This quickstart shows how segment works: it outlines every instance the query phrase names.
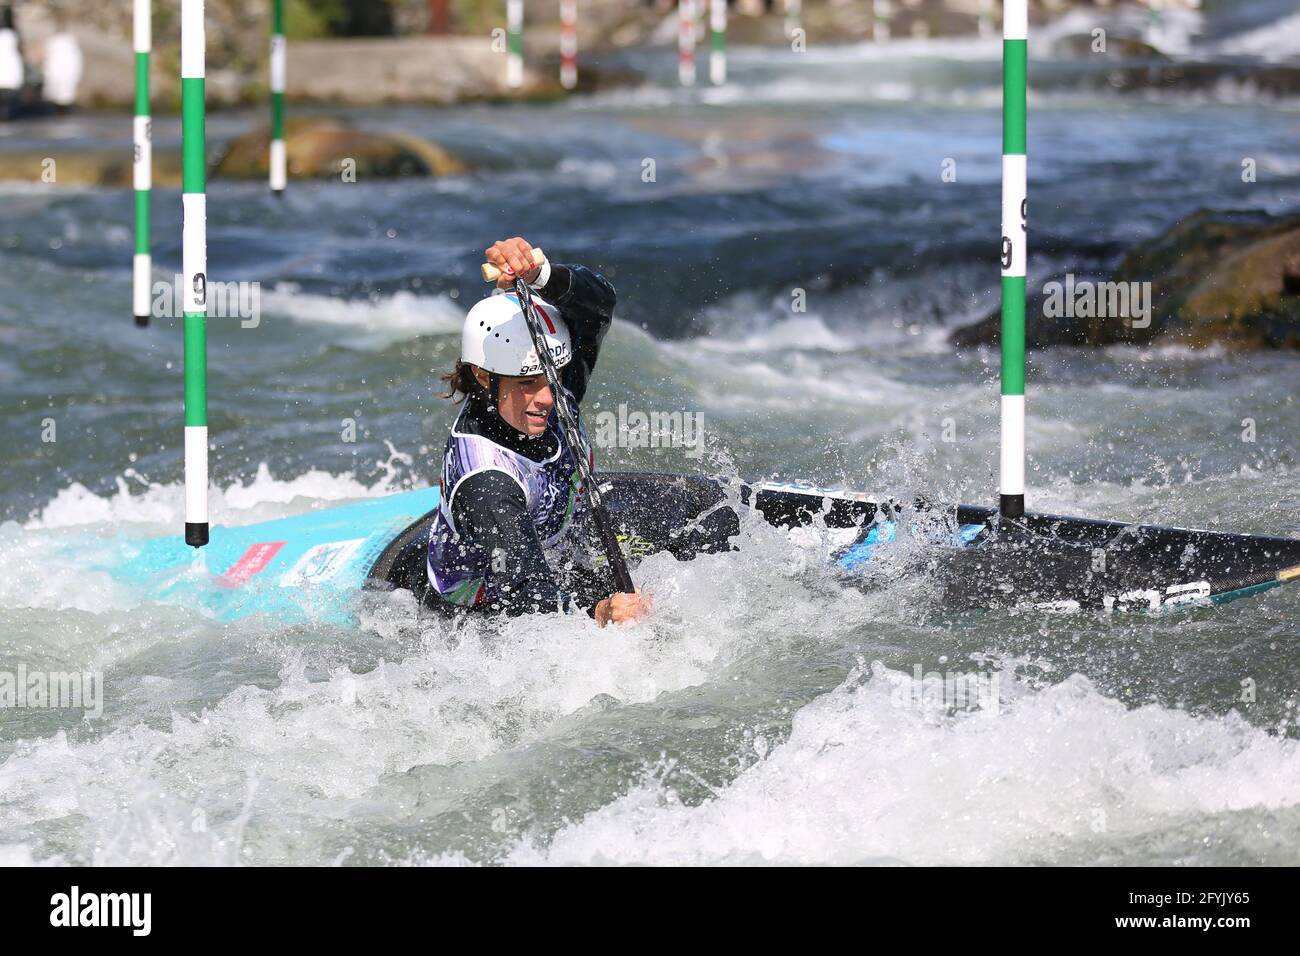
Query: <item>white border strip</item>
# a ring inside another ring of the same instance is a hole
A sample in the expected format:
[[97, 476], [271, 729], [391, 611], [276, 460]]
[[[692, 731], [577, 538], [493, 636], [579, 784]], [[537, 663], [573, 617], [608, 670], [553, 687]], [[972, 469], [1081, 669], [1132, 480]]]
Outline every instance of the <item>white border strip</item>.
[[152, 0], [134, 0], [133, 38], [134, 42], [134, 51], [138, 53], [151, 53], [151, 8]]
[[1004, 495], [1024, 495], [1025, 433], [1025, 404], [1023, 395], [1002, 395], [1001, 400], [1001, 434], [1000, 493]]
[[[183, 299], [183, 313], [206, 313], [206, 195], [202, 193], [187, 193], [182, 195], [183, 207]], [[195, 290], [194, 278], [200, 274], [204, 276], [203, 290]]]
[[1003, 38], [1009, 40], [1028, 40], [1028, 0], [1003, 0]]
[[1002, 159], [1002, 235], [1011, 241], [1011, 256], [1009, 266], [1002, 269], [1002, 275], [1009, 277], [1025, 277], [1027, 267], [1027, 221], [1025, 216], [1027, 192], [1027, 156], [1023, 154], [1005, 154]]
[[205, 46], [206, 42], [203, 0], [182, 0], [181, 57], [181, 79], [205, 78]]
[[185, 521], [189, 524], [208, 524], [208, 430], [207, 426], [186, 426], [184, 430], [185, 459], [186, 465], [185, 500]]

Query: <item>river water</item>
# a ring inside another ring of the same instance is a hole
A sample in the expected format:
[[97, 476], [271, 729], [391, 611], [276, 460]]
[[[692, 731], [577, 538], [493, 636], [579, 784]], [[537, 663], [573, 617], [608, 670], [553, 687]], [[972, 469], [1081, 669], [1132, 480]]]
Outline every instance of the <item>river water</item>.
[[[1218, 608], [1154, 615], [937, 614], [923, 577], [870, 593], [844, 586], [772, 528], [747, 527], [741, 551], [684, 564], [653, 557], [636, 572], [658, 609], [645, 625], [601, 631], [586, 619], [538, 618], [454, 629], [420, 615], [406, 597], [359, 599], [359, 626], [218, 621], [79, 568], [80, 557], [126, 556], [148, 534], [178, 534], [182, 517], [180, 334], [172, 318], [138, 331], [130, 321], [131, 196], [128, 191], [5, 185], [0, 199], [0, 670], [95, 670], [105, 677], [104, 712], [0, 710], [0, 861], [96, 863], [1300, 863], [1299, 590], [1283, 588]], [[433, 181], [295, 183], [279, 203], [260, 185], [214, 181], [209, 190], [210, 278], [261, 284], [259, 322], [212, 319], [209, 332], [213, 521], [238, 525], [431, 483], [453, 413], [434, 378], [455, 359], [460, 318], [483, 291], [475, 273], [485, 245], [512, 234], [611, 277], [620, 301], [585, 411], [695, 412], [708, 439], [694, 448], [603, 448], [602, 467], [812, 481], [892, 494], [992, 504], [997, 490], [997, 354], [949, 348], [946, 331], [997, 308], [1001, 104], [996, 42], [903, 42], [888, 50], [735, 51], [727, 89], [676, 90], [670, 50], [637, 55], [652, 84], [551, 106], [353, 111], [356, 123], [433, 138], [475, 165], [473, 174]], [[1295, 536], [1298, 532], [1296, 356], [1120, 347], [1031, 354], [1028, 389], [1031, 510]], [[1037, 63], [1029, 118], [1031, 284], [1111, 268], [1127, 248], [1201, 207], [1285, 211], [1300, 208], [1300, 108], [1229, 86], [1199, 97], [1098, 91], [1079, 67]], [[64, 150], [130, 142], [123, 117], [88, 116], [0, 130], [0, 148]], [[180, 268], [179, 194], [158, 189], [154, 205], [156, 280]], [[934, 700], [932, 675], [976, 675], [982, 707]], [[213, 149], [262, 117], [224, 112], [209, 121]], [[158, 118], [156, 147], [179, 142], [177, 118]], [[1244, 157], [1257, 161], [1258, 182], [1240, 181]]]

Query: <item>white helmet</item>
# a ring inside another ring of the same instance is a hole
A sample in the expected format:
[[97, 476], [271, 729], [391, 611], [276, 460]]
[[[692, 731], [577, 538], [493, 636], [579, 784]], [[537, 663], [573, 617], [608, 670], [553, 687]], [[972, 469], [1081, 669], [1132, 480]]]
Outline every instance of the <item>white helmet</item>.
[[[539, 374], [541, 369], [517, 295], [513, 291], [490, 296], [474, 305], [466, 317], [462, 335], [461, 359], [495, 374], [511, 376], [529, 376]], [[573, 356], [569, 330], [556, 307], [533, 294], [532, 301], [542, 322], [542, 337], [553, 358], [557, 370], [568, 364]]]

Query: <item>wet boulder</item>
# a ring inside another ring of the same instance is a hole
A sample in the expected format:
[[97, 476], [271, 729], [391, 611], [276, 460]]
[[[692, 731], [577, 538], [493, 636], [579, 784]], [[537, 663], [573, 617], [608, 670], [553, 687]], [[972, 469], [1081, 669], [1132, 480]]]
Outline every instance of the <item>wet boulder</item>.
[[1096, 318], [1088, 331], [1089, 344], [1157, 339], [1203, 347], [1218, 345], [1236, 349], [1300, 349], [1300, 215], [1277, 217], [1251, 212], [1200, 211], [1178, 223], [1164, 234], [1131, 250], [1113, 276], [1118, 281], [1151, 281], [1156, 315], [1148, 336], [1139, 336], [1118, 322]]
[[[332, 178], [341, 175], [345, 159], [354, 162], [357, 179], [413, 176], [441, 176], [464, 172], [466, 167], [446, 150], [434, 144], [408, 134], [359, 130], [343, 120], [330, 117], [295, 117], [286, 122], [285, 136], [288, 170], [291, 178]], [[238, 179], [264, 179], [268, 175], [269, 127], [264, 126], [246, 133], [231, 142], [216, 164], [212, 174], [216, 177]]]
[[[46, 184], [55, 187], [86, 187], [131, 188], [133, 183], [133, 158], [129, 143], [127, 148], [44, 148], [37, 150], [3, 152], [0, 164], [0, 181], [16, 181]], [[160, 188], [180, 187], [182, 180], [181, 151], [156, 149], [153, 153], [153, 185]]]
[[1153, 60], [1168, 61], [1167, 57], [1152, 45], [1137, 37], [1112, 34], [1105, 35], [1103, 49], [1099, 49], [1099, 39], [1090, 33], [1065, 35], [1056, 40], [1051, 49], [1055, 56], [1064, 58], [1085, 59], [1092, 57], [1102, 57], [1114, 60]]
[[[1237, 350], [1264, 349], [1300, 349], [1300, 215], [1277, 217], [1258, 212], [1198, 211], [1155, 238], [1130, 249], [1111, 276], [1065, 276], [1027, 291], [1027, 346], [1181, 343], [1199, 348], [1217, 346]], [[998, 344], [1001, 318], [996, 311], [981, 321], [953, 330], [948, 341], [958, 348]], [[1112, 307], [1121, 300], [1126, 308]]]

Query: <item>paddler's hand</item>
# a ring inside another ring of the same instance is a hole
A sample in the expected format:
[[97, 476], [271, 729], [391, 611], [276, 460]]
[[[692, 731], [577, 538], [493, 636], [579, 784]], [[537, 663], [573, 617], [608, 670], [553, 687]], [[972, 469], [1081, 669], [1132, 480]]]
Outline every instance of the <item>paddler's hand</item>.
[[612, 622], [622, 624], [632, 623], [642, 619], [650, 613], [653, 607], [653, 602], [651, 596], [641, 593], [639, 588], [635, 593], [616, 593], [598, 603], [595, 609], [595, 618], [599, 626], [603, 627]]
[[537, 279], [541, 271], [541, 267], [533, 263], [533, 247], [520, 236], [496, 242], [485, 251], [486, 260], [502, 271], [497, 281], [497, 287], [503, 289], [512, 289], [516, 279], [522, 277], [526, 282], [530, 283]]

